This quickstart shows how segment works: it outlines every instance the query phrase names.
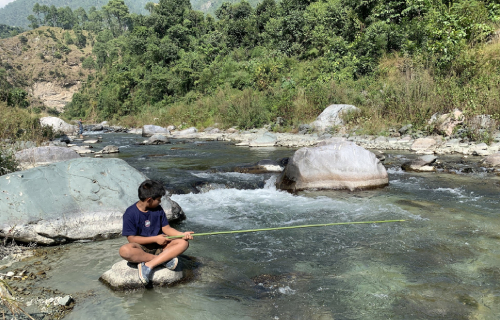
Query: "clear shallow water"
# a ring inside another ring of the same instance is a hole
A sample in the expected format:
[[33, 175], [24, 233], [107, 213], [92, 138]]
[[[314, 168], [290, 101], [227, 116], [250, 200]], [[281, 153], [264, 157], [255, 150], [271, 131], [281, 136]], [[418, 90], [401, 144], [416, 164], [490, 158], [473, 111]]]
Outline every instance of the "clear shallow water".
[[114, 144], [122, 147], [119, 155], [111, 156], [122, 158], [151, 177], [164, 180], [176, 194], [171, 197], [182, 206], [188, 218], [176, 228], [203, 232], [366, 220], [409, 219], [404, 223], [340, 226], [194, 238], [186, 254], [196, 257], [201, 262], [197, 278], [193, 281], [166, 288], [117, 293], [110, 290], [96, 279], [119, 260], [118, 249], [126, 240], [120, 239], [91, 243], [70, 244], [63, 255], [50, 257], [50, 278], [41, 284], [69, 293], [88, 292], [90, 296], [78, 302], [68, 319], [142, 319], [146, 318], [241, 319], [498, 319], [500, 311], [500, 229], [498, 202], [500, 179], [493, 175], [409, 174], [398, 170], [396, 166], [390, 168], [390, 183], [387, 188], [361, 192], [329, 191], [306, 192], [296, 195], [276, 190], [272, 184], [274, 177], [226, 172], [233, 165], [255, 162], [266, 158], [275, 159], [293, 154], [291, 149], [261, 149], [239, 148], [220, 142], [175, 141], [171, 146], [135, 146], [135, 142], [144, 139], [131, 135], [103, 135], [103, 145]]

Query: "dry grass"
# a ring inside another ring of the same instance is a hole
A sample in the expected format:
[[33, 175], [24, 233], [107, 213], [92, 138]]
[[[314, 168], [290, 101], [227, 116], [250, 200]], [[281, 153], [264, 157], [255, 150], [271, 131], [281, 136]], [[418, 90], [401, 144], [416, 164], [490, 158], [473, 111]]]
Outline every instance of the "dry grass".
[[1, 312], [4, 320], [6, 319], [6, 314], [10, 313], [11, 315], [15, 316], [21, 314], [29, 318], [30, 319], [35, 320], [28, 313], [24, 311], [21, 305], [15, 298], [13, 294], [12, 290], [8, 284], [5, 280], [0, 280], [0, 298]]

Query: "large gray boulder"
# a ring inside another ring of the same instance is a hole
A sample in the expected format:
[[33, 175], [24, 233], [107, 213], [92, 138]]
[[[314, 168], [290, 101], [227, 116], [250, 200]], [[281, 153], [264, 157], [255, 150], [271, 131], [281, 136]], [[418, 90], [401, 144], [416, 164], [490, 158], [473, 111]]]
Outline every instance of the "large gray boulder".
[[[22, 242], [35, 242], [43, 244], [56, 244], [68, 241], [88, 239], [103, 239], [120, 236], [122, 227], [122, 216], [126, 208], [138, 200], [137, 188], [147, 177], [120, 159], [104, 159], [80, 158], [0, 176], [0, 236], [8, 236]], [[172, 220], [175, 207], [172, 201], [165, 199], [162, 204], [168, 218]]]
[[333, 127], [343, 125], [343, 121], [342, 117], [347, 113], [352, 112], [360, 112], [360, 109], [352, 105], [339, 104], [331, 105], [324, 110], [311, 125], [313, 126], [316, 131], [322, 132], [328, 129]]
[[57, 132], [58, 131], [62, 132], [66, 134], [72, 134], [76, 133], [77, 129], [77, 126], [73, 125], [67, 123], [61, 119], [56, 117], [43, 117], [39, 119], [42, 126], [48, 126], [52, 127], [53, 130]]
[[30, 168], [42, 165], [73, 159], [80, 158], [80, 155], [72, 149], [66, 147], [50, 146], [45, 146], [43, 147], [38, 147], [26, 149], [16, 152], [15, 156], [17, 160], [22, 168]]
[[142, 129], [142, 136], [145, 137], [149, 137], [155, 134], [169, 135], [170, 133], [171, 132], [167, 129], [163, 127], [154, 125], [144, 125]]
[[299, 149], [295, 153], [290, 159], [284, 171], [277, 181], [277, 187], [281, 189], [288, 190], [297, 191], [309, 189], [347, 189], [351, 190], [372, 188], [384, 186], [388, 184], [388, 175], [385, 168], [373, 153], [351, 142], [344, 139], [331, 139], [321, 143], [316, 147], [307, 147]]

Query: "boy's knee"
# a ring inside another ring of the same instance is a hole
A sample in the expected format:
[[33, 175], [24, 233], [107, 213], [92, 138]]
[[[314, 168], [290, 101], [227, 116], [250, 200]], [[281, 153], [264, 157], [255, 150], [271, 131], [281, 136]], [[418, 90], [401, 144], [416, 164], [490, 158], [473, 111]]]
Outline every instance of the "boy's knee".
[[122, 245], [124, 246], [120, 247], [119, 252], [120, 255], [123, 259], [128, 260], [131, 256], [131, 246], [127, 244], [128, 245]]

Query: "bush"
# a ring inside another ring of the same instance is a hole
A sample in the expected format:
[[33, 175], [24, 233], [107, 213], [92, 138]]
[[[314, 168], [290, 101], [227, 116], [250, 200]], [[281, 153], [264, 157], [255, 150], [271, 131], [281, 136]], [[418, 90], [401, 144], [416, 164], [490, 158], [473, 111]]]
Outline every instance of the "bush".
[[12, 151], [0, 147], [0, 175], [4, 175], [17, 170], [18, 164]]

